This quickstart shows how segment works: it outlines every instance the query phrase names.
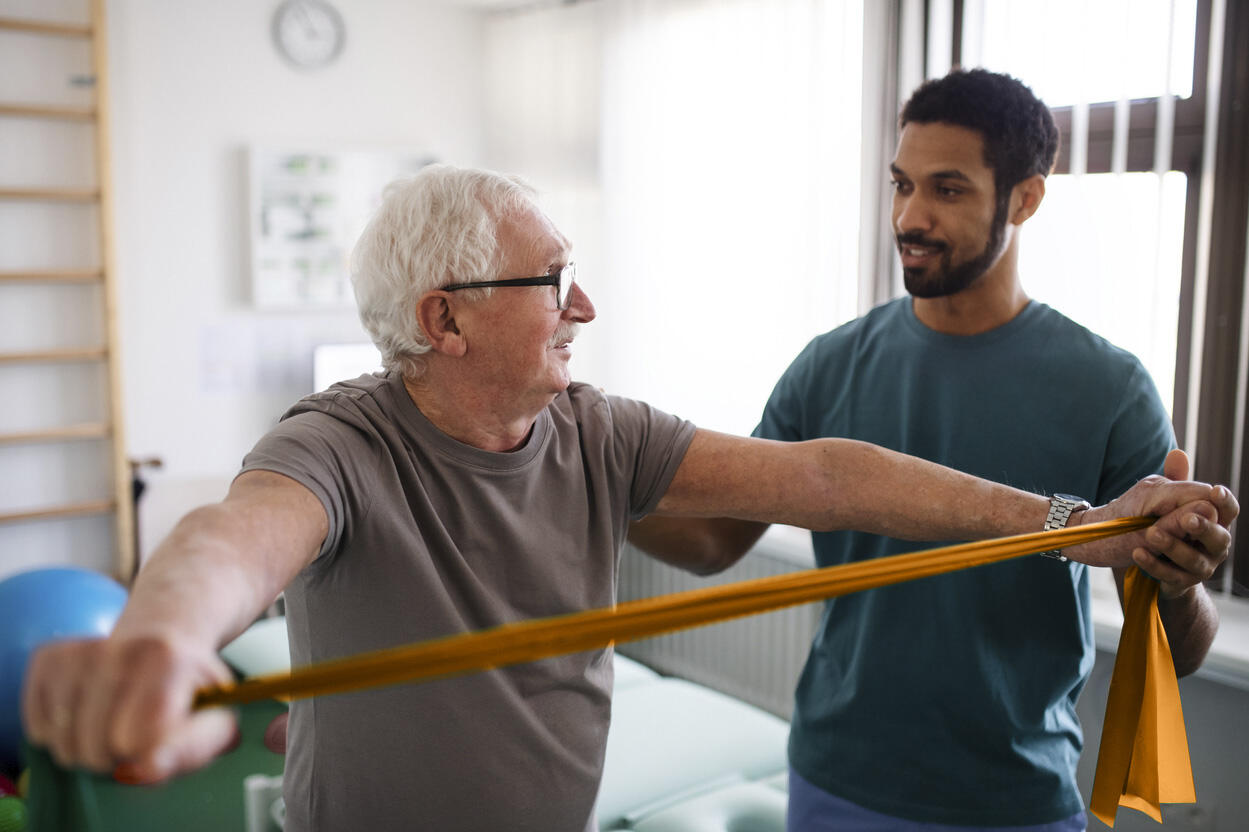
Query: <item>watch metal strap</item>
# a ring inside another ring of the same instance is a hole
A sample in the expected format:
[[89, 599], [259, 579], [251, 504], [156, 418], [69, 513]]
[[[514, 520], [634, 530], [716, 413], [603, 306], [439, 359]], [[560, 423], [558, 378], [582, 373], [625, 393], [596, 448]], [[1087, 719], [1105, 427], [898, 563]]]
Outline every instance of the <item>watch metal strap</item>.
[[[1065, 528], [1072, 513], [1077, 510], [1088, 510], [1091, 506], [1086, 500], [1072, 495], [1054, 494], [1051, 498], [1050, 508], [1043, 528], [1045, 532]], [[1038, 553], [1043, 556], [1052, 558], [1064, 562], [1069, 561], [1059, 548]]]

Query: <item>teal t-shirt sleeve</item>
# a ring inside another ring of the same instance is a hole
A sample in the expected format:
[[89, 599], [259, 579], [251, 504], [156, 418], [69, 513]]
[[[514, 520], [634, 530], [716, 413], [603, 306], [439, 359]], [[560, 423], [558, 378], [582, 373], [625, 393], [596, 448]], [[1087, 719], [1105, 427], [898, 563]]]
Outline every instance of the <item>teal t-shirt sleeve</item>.
[[1107, 440], [1106, 456], [1102, 466], [1096, 503], [1104, 504], [1125, 492], [1141, 479], [1149, 475], [1161, 473], [1167, 453], [1176, 446], [1172, 424], [1151, 377], [1139, 362], [1135, 362], [1133, 371], [1128, 380]]
[[803, 413], [811, 398], [808, 388], [809, 372], [814, 359], [812, 355], [817, 346], [812, 341], [794, 360], [777, 382], [766, 404], [760, 421], [752, 433], [754, 437], [783, 441], [800, 441], [806, 438], [803, 429]]

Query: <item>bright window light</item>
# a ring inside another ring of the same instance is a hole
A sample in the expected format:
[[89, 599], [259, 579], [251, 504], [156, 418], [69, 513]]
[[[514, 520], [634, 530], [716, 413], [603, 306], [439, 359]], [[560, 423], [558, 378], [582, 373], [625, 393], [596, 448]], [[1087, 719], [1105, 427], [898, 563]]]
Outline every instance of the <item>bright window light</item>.
[[1049, 177], [1042, 207], [1027, 223], [1021, 237], [1020, 272], [1026, 291], [1119, 346], [1137, 355], [1151, 374], [1170, 413], [1174, 383], [1177, 328], [1179, 313], [1181, 257], [1187, 178], [1182, 172], [1121, 174], [1057, 175]]
[[602, 140], [604, 271], [593, 295], [601, 310], [594, 337], [606, 337], [613, 348], [600, 354], [600, 382], [612, 392], [639, 398], [707, 427], [737, 433], [751, 432], [779, 375], [810, 338], [856, 315], [862, 41], [861, 5], [854, 2], [819, 4], [789, 0], [738, 0], [649, 6], [647, 12], [617, 21], [605, 49]]
[[1002, 69], [1024, 80], [1051, 107], [1156, 97], [1169, 92], [1182, 98], [1192, 95], [1197, 0], [980, 0], [982, 15], [978, 65]]

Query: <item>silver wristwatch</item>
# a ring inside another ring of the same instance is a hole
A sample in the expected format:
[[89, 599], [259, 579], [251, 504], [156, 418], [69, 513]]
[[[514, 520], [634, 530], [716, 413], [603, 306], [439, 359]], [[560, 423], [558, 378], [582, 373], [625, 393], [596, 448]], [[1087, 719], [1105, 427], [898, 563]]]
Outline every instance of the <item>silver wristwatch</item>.
[[[1051, 498], [1050, 508], [1043, 528], [1045, 532], [1065, 528], [1072, 513], [1078, 510], [1086, 510], [1091, 507], [1089, 502], [1077, 496], [1066, 494], [1054, 494]], [[1069, 559], [1063, 555], [1059, 548], [1038, 553], [1044, 556], [1065, 562]]]

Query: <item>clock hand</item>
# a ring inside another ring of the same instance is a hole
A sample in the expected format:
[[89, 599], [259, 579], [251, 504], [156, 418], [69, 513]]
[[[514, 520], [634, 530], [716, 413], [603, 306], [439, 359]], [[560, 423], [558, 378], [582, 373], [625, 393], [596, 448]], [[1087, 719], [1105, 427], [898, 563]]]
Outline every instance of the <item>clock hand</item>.
[[316, 23], [306, 4], [300, 3], [297, 8], [304, 24], [305, 34], [317, 39], [320, 35]]

